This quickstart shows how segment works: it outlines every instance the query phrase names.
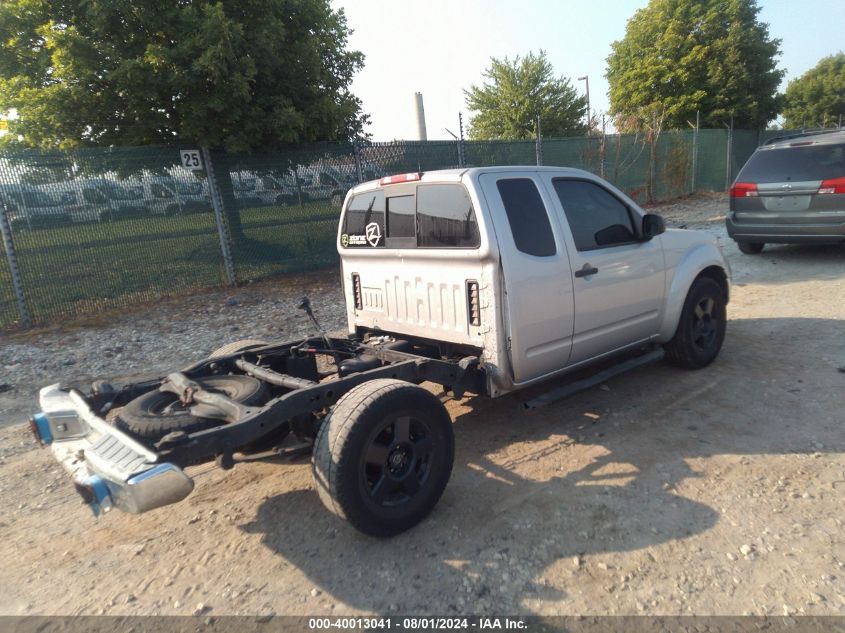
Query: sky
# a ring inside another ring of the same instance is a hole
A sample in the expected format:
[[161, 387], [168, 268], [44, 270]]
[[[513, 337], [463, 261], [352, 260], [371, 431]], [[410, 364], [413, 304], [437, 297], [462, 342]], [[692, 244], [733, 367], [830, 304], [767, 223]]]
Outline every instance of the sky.
[[[612, 41], [624, 38], [626, 23], [636, 10], [647, 5], [647, 0], [394, 0], [332, 0], [332, 7], [343, 8], [352, 33], [348, 48], [365, 53], [365, 66], [356, 76], [351, 87], [373, 119], [368, 130], [376, 141], [417, 139], [414, 99], [415, 91], [423, 94], [428, 139], [452, 139], [447, 130], [458, 135], [458, 112], [468, 119], [463, 90], [481, 82], [492, 57], [502, 59], [544, 49], [558, 76], [567, 77], [582, 94], [587, 83], [576, 78], [588, 75], [591, 111], [601, 113], [608, 110], [607, 84], [604, 75]], [[841, 15], [845, 14], [845, 0], [757, 0], [762, 9], [758, 19], [768, 24], [771, 37], [782, 39], [779, 67], [787, 71], [781, 88], [814, 66], [823, 57], [844, 50]]]

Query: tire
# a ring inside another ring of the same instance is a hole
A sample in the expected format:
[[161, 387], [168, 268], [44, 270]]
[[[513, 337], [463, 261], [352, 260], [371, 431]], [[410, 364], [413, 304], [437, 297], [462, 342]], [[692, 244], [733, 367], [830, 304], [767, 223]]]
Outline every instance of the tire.
[[715, 280], [705, 277], [699, 277], [693, 283], [687, 294], [676, 331], [672, 339], [664, 346], [667, 360], [672, 364], [686, 369], [700, 369], [710, 364], [718, 355], [724, 339], [726, 328], [726, 305], [725, 294], [721, 286]]
[[207, 358], [212, 359], [231, 355], [239, 352], [257, 348], [269, 344], [265, 341], [254, 339], [243, 339], [229, 343], [213, 351]]
[[416, 385], [392, 379], [377, 379], [359, 385], [341, 397], [318, 431], [312, 458], [312, 472], [319, 497], [330, 512], [350, 522], [356, 529], [370, 536], [387, 537], [398, 534], [416, 525], [430, 513], [440, 498], [450, 478], [454, 457], [454, 437], [451, 419], [440, 401], [428, 391]]
[[765, 246], [765, 243], [755, 242], [741, 242], [737, 242], [737, 247], [742, 253], [751, 255], [754, 254], [760, 254]]
[[[157, 440], [174, 431], [191, 433], [221, 425], [221, 420], [194, 416], [181, 405], [177, 396], [173, 393], [154, 390], [132, 400], [118, 412], [114, 420], [117, 427], [139, 438], [147, 440]], [[205, 389], [220, 393], [245, 405], [262, 405], [269, 396], [267, 389], [259, 380], [247, 376], [233, 375], [231, 376], [214, 376], [194, 380]]]

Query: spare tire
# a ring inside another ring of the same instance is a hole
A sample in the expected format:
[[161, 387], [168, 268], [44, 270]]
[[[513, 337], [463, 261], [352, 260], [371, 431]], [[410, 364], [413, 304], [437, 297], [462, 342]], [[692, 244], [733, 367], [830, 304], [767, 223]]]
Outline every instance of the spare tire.
[[215, 350], [208, 356], [208, 359], [212, 359], [232, 355], [244, 351], [261, 347], [268, 345], [268, 342], [262, 340], [252, 339], [243, 339], [226, 344]]
[[[155, 441], [174, 431], [192, 433], [221, 425], [221, 420], [208, 418], [196, 417], [182, 404], [177, 396], [170, 392], [154, 390], [132, 400], [117, 413], [113, 422], [118, 428], [142, 439]], [[219, 393], [245, 405], [263, 405], [270, 395], [265, 385], [260, 381], [252, 377], [239, 375], [215, 376], [195, 380], [204, 390]]]

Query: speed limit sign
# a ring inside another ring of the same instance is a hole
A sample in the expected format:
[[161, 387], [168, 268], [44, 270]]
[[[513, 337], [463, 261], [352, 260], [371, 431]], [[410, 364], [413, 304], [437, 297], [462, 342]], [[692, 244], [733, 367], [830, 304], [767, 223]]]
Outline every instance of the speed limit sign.
[[200, 150], [194, 149], [188, 150], [180, 150], [182, 165], [184, 168], [195, 171], [203, 169]]

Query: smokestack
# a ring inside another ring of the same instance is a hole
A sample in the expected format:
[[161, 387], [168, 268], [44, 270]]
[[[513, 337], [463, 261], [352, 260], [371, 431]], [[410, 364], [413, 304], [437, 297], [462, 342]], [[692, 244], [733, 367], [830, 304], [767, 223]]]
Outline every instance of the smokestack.
[[417, 132], [418, 140], [423, 141], [427, 141], [427, 136], [425, 120], [425, 116], [423, 102], [423, 96], [421, 92], [416, 92], [414, 96], [415, 100], [415, 111], [417, 122]]

